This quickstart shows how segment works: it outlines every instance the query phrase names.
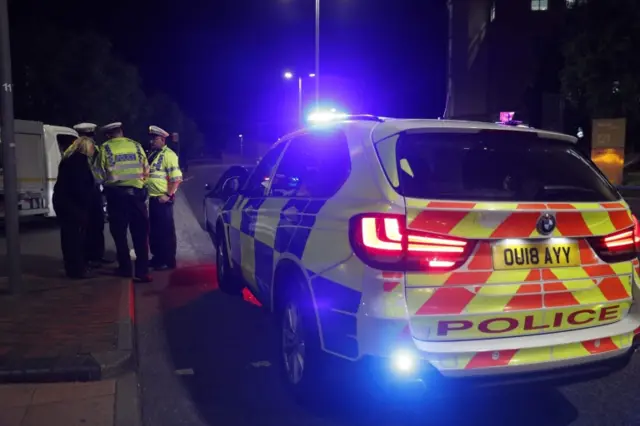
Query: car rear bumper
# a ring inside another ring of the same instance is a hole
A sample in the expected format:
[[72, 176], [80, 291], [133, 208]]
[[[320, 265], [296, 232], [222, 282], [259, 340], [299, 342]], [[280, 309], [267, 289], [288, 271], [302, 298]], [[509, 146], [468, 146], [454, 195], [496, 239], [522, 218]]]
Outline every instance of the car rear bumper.
[[391, 382], [413, 382], [423, 384], [427, 389], [436, 388], [440, 391], [480, 388], [492, 388], [535, 384], [553, 386], [561, 386], [603, 378], [618, 371], [623, 370], [629, 363], [636, 348], [634, 347], [617, 354], [604, 357], [589, 357], [588, 361], [578, 365], [549, 367], [532, 371], [519, 372], [510, 370], [504, 374], [453, 377], [444, 375], [426, 361], [420, 364], [414, 375], [399, 374], [389, 367], [389, 359], [384, 359], [367, 357], [363, 362], [367, 364], [368, 371], [377, 370], [381, 377], [385, 377]]
[[[400, 352], [414, 358], [421, 366], [420, 371], [433, 371], [439, 376], [454, 379], [496, 380], [502, 382], [522, 374], [522, 381], [539, 376], [565, 376], [564, 371], [571, 372], [574, 368], [581, 371], [604, 370], [618, 365], [619, 360], [630, 356], [640, 342], [640, 319], [633, 315], [629, 316], [615, 324], [568, 332], [549, 333], [545, 335], [448, 342], [425, 342], [413, 338], [405, 320], [360, 317], [358, 338], [361, 356], [380, 359], [390, 367], [394, 357]], [[601, 363], [604, 367], [595, 365]]]

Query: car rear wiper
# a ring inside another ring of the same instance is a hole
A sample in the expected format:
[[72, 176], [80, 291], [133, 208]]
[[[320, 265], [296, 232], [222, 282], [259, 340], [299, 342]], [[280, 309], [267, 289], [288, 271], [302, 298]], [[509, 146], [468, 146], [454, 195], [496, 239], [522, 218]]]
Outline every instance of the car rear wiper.
[[573, 191], [584, 192], [593, 193], [597, 193], [599, 192], [593, 189], [575, 186], [545, 186], [543, 191]]

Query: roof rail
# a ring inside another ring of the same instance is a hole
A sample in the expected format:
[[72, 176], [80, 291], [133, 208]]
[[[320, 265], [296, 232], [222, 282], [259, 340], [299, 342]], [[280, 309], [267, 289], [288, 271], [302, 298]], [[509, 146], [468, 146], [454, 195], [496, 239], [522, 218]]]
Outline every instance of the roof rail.
[[528, 128], [532, 127], [526, 124], [521, 121], [515, 120], [511, 120], [509, 121], [499, 122], [495, 122], [495, 124], [507, 126], [516, 127], [524, 127]]
[[368, 114], [355, 114], [353, 115], [347, 115], [344, 119], [344, 120], [365, 121], [369, 121], [384, 122], [385, 120], [381, 117], [376, 116]]

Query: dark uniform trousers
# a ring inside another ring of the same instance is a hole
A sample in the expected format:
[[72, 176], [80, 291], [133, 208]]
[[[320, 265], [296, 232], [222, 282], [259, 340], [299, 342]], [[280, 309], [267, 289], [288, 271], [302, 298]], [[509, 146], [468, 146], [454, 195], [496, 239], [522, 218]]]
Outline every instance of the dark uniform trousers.
[[129, 275], [131, 271], [131, 263], [129, 247], [127, 237], [127, 230], [130, 231], [136, 257], [134, 276], [141, 277], [148, 275], [149, 261], [148, 247], [149, 229], [149, 218], [146, 205], [146, 190], [132, 187], [119, 187], [115, 186], [105, 188], [105, 193], [107, 200], [107, 210], [109, 217], [109, 226], [116, 248], [120, 272]]
[[97, 195], [91, 203], [87, 227], [86, 234], [85, 247], [86, 257], [88, 261], [99, 261], [104, 258], [105, 250], [104, 225], [105, 220], [103, 207], [102, 194], [97, 190]]
[[174, 220], [173, 211], [173, 201], [169, 201], [165, 203], [160, 202], [158, 197], [151, 197], [149, 203], [150, 231], [150, 247], [154, 265], [152, 266], [160, 266], [165, 265], [171, 267], [176, 267], [176, 257], [177, 245]]

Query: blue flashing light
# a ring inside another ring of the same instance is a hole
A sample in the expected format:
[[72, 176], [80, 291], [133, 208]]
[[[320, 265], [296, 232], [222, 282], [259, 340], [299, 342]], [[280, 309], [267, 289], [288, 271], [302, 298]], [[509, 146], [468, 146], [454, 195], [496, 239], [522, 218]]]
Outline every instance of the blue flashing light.
[[348, 114], [338, 112], [334, 109], [327, 111], [317, 111], [312, 113], [307, 117], [307, 121], [311, 123], [324, 123], [348, 118]]
[[394, 372], [398, 373], [402, 375], [410, 375], [415, 374], [418, 367], [418, 360], [416, 355], [414, 352], [407, 350], [398, 350], [392, 354], [391, 359], [391, 366]]

